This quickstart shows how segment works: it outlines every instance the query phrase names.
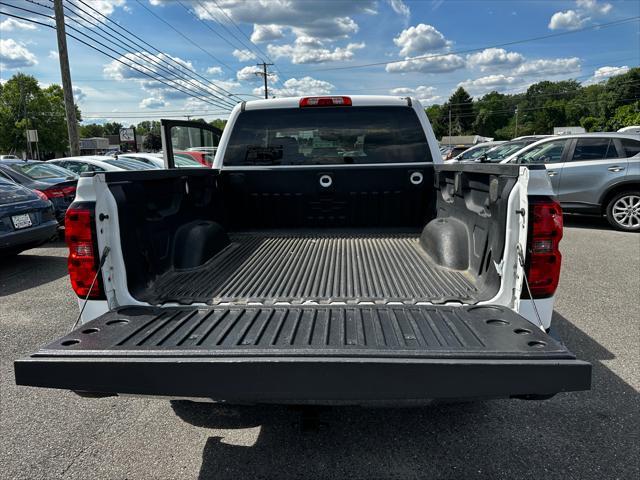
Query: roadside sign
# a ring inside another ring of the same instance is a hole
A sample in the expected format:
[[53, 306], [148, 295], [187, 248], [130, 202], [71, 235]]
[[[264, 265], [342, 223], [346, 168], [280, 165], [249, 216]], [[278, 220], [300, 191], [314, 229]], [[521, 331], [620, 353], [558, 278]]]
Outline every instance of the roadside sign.
[[135, 132], [134, 128], [121, 128], [120, 131], [120, 141], [125, 142], [135, 142]]
[[38, 134], [37, 130], [27, 130], [27, 141], [30, 142], [38, 142]]

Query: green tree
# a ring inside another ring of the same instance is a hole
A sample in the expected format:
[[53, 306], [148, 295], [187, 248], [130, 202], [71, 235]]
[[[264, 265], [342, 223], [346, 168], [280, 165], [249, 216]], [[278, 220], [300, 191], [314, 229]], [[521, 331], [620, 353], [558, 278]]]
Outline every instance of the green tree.
[[432, 126], [436, 138], [441, 138], [445, 135], [447, 135], [447, 127], [444, 122], [443, 117], [443, 113], [444, 107], [440, 105], [431, 105], [425, 110], [428, 118]]
[[154, 134], [160, 135], [160, 131], [161, 125], [159, 121], [142, 121], [136, 125], [136, 135], [146, 135], [151, 132], [156, 133]]
[[225, 126], [226, 126], [227, 120], [221, 119], [216, 119], [208, 123], [212, 126], [221, 130], [224, 130]]
[[636, 125], [640, 125], [640, 101], [633, 102], [635, 103], [620, 106], [616, 109], [615, 113], [608, 123], [609, 129], [615, 131], [623, 127]]
[[146, 134], [145, 139], [143, 143], [143, 148], [147, 151], [157, 151], [162, 149], [162, 145], [161, 138], [160, 134], [154, 132], [150, 132]]
[[588, 132], [593, 132], [604, 131], [606, 123], [605, 119], [601, 117], [585, 116], [580, 119], [580, 125]]
[[80, 128], [80, 136], [84, 138], [101, 137], [104, 135], [104, 128], [101, 124], [92, 123], [91, 124], [81, 125]]
[[452, 135], [460, 135], [472, 133], [471, 129], [474, 121], [473, 99], [463, 87], [459, 87], [451, 96], [448, 101], [444, 106], [447, 115], [450, 108], [451, 113]]
[[103, 129], [104, 135], [119, 135], [120, 131], [120, 129], [124, 127], [121, 123], [117, 122], [108, 122], [103, 125]]
[[480, 98], [474, 105], [476, 114], [472, 127], [472, 133], [484, 136], [495, 137], [495, 132], [499, 129], [507, 125], [515, 110], [512, 99], [509, 96], [493, 91]]
[[[5, 151], [20, 152], [27, 149], [26, 136], [26, 129], [34, 129], [38, 131], [39, 142], [38, 146], [42, 157], [51, 156], [56, 153], [63, 153], [68, 150], [67, 128], [62, 87], [55, 85], [51, 85], [44, 90], [33, 76], [17, 73], [0, 87], [0, 150]], [[80, 110], [76, 110], [77, 118], [81, 120]]]

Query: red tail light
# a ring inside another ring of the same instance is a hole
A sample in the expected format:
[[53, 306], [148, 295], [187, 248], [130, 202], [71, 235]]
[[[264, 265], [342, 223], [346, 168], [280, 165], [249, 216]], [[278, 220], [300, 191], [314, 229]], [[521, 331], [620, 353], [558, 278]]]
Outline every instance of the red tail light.
[[72, 287], [76, 294], [81, 298], [103, 299], [104, 295], [99, 274], [92, 288], [91, 286], [98, 270], [99, 256], [95, 234], [93, 210], [89, 208], [72, 207], [66, 210], [65, 221], [65, 237], [69, 249], [68, 266]]
[[75, 196], [76, 186], [67, 186], [65, 187], [52, 187], [42, 191], [48, 199], [55, 198], [61, 198], [69, 196]]
[[352, 101], [350, 97], [342, 96], [330, 96], [328, 97], [307, 97], [300, 99], [299, 106], [302, 107], [313, 107], [336, 106], [352, 106]]
[[41, 191], [36, 189], [34, 191], [39, 198], [44, 201], [49, 202], [49, 197], [47, 197], [47, 195]]
[[[545, 198], [541, 199], [530, 199], [529, 227], [528, 238], [528, 248], [525, 269], [532, 298], [545, 298], [553, 295], [556, 291], [560, 275], [561, 261], [561, 254], [559, 250], [559, 244], [563, 234], [563, 227], [562, 210], [558, 202]], [[524, 288], [522, 298], [531, 298]]]

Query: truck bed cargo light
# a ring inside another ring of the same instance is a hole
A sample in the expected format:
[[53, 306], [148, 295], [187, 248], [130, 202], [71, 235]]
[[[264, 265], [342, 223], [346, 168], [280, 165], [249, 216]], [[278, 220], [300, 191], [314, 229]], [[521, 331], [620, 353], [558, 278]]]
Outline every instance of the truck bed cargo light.
[[331, 96], [329, 97], [305, 97], [300, 100], [299, 105], [301, 107], [312, 107], [335, 106], [352, 106], [352, 101], [350, 97], [342, 96]]

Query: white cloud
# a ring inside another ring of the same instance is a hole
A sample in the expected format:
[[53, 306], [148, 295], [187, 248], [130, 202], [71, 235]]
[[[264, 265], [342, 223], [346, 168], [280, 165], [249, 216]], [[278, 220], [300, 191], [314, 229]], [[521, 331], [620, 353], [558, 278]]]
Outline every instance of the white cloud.
[[[162, 53], [154, 54], [147, 52], [137, 52], [135, 53], [128, 53], [119, 58], [120, 62], [115, 60], [105, 65], [103, 69], [104, 75], [108, 78], [121, 81], [127, 79], [137, 79], [147, 82], [153, 82], [153, 80], [147, 80], [148, 78], [142, 71], [150, 75], [159, 74], [164, 76], [168, 76], [167, 70], [172, 71], [177, 71], [183, 73], [187, 71], [193, 72], [194, 68], [191, 62]], [[138, 71], [130, 67], [137, 67]]]
[[237, 23], [251, 23], [257, 25], [273, 26], [275, 25], [292, 29], [299, 36], [309, 36], [326, 39], [344, 38], [358, 31], [358, 26], [351, 16], [361, 14], [370, 14], [375, 11], [377, 2], [373, 0], [354, 1], [350, 0], [332, 0], [329, 5], [325, 2], [310, 2], [306, 0], [260, 0], [259, 2], [242, 0], [228, 0], [222, 1], [205, 0], [197, 2], [193, 5], [195, 13], [202, 19], [209, 20], [213, 19], [225, 22], [229, 21], [225, 14], [231, 18]]
[[523, 62], [520, 66], [513, 70], [512, 75], [546, 76], [560, 75], [575, 72], [579, 70], [581, 66], [581, 62], [579, 58], [575, 57], [570, 58], [540, 59]]
[[15, 30], [34, 30], [38, 28], [32, 23], [22, 21], [12, 18], [8, 18], [0, 23], [0, 32], [9, 32]]
[[93, 0], [90, 2], [92, 8], [98, 11], [102, 14], [108, 17], [114, 12], [115, 8], [125, 6], [126, 0]]
[[587, 19], [583, 17], [574, 10], [569, 10], [562, 12], [562, 11], [554, 13], [547, 27], [552, 30], [560, 30], [564, 29], [569, 30], [574, 30], [582, 27]]
[[602, 15], [606, 15], [611, 12], [612, 6], [610, 3], [599, 3], [598, 0], [576, 0], [576, 4], [578, 8], [582, 10], [592, 14]]
[[269, 44], [267, 47], [268, 53], [275, 58], [288, 57], [295, 64], [318, 63], [334, 61], [344, 61], [352, 59], [356, 50], [366, 47], [364, 43], [349, 43], [345, 48], [337, 47], [333, 50], [326, 48], [321, 40], [310, 37], [297, 37], [293, 45], [273, 45]]
[[[209, 82], [196, 78], [176, 79], [175, 75], [179, 72], [183, 74], [194, 71], [192, 63], [177, 57], [173, 57], [162, 53], [152, 54], [147, 52], [143, 58], [132, 53], [119, 57], [120, 62], [114, 60], [104, 66], [103, 71], [104, 77], [119, 81], [133, 81], [137, 83], [155, 99], [161, 98], [165, 100], [189, 98], [191, 95], [208, 96], [215, 94], [224, 95], [219, 89], [229, 90], [240, 85], [233, 80]], [[151, 79], [141, 72], [145, 72], [153, 76], [158, 76], [161, 81]], [[162, 70], [161, 65], [175, 73], [170, 75], [166, 70]], [[136, 67], [141, 71], [137, 71], [130, 67]], [[155, 59], [154, 63], [149, 58]]]
[[87, 96], [83, 89], [78, 86], [73, 86], [73, 90], [74, 102], [77, 104], [83, 102], [86, 98]]
[[403, 56], [416, 56], [423, 55], [429, 52], [438, 51], [450, 47], [451, 42], [446, 40], [442, 33], [432, 26], [421, 23], [415, 26], [410, 27], [402, 31], [393, 41], [401, 49], [399, 53]]
[[257, 74], [261, 72], [262, 70], [256, 66], [246, 66], [241, 69], [237, 71], [236, 76], [237, 80], [242, 81], [249, 82], [256, 81], [259, 77]]
[[485, 93], [494, 90], [501, 88], [499, 87], [511, 86], [519, 83], [521, 81], [517, 78], [512, 76], [507, 76], [503, 74], [498, 74], [496, 75], [490, 75], [474, 79], [469, 79], [458, 84], [458, 87], [462, 87], [469, 92], [474, 95], [481, 93]]
[[248, 49], [238, 50], [240, 49], [235, 49], [231, 54], [241, 62], [245, 62], [247, 61], [254, 60], [257, 58], [255, 54], [249, 50]]
[[280, 39], [284, 37], [283, 29], [281, 26], [272, 24], [266, 25], [255, 24], [253, 32], [250, 38], [252, 42], [256, 43], [260, 43], [272, 41]]
[[210, 75], [214, 75], [214, 76], [222, 74], [222, 68], [217, 66], [213, 66], [208, 68], [207, 67], [206, 73]]
[[48, 58], [58, 60], [59, 58], [59, 54], [57, 50], [50, 50], [48, 56]]
[[139, 104], [139, 108], [148, 109], [154, 109], [161, 108], [167, 105], [164, 99], [159, 97], [149, 97], [142, 100]]
[[467, 56], [467, 62], [470, 67], [479, 67], [481, 71], [483, 71], [498, 67], [514, 67], [520, 64], [524, 61], [524, 57], [520, 53], [514, 52], [508, 52], [501, 48], [489, 48], [482, 51]]
[[630, 68], [627, 66], [605, 66], [597, 69], [592, 77], [583, 83], [585, 85], [589, 85], [601, 82], [606, 80], [612, 77], [623, 74], [629, 71]]
[[[308, 95], [328, 95], [335, 87], [334, 85], [326, 81], [318, 80], [308, 76], [299, 79], [293, 78], [284, 81], [284, 88], [270, 88], [269, 92], [277, 97], [307, 96]], [[264, 87], [254, 88], [253, 93], [257, 95], [264, 95]]]
[[410, 8], [401, 0], [387, 0], [393, 10], [398, 14], [408, 19], [411, 14]]
[[436, 88], [429, 86], [419, 86], [414, 88], [408, 87], [400, 87], [392, 89], [388, 92], [393, 95], [410, 96], [416, 98], [424, 105], [432, 104], [440, 100], [442, 98], [434, 93], [436, 93]]
[[23, 44], [19, 43], [12, 39], [0, 39], [0, 68], [5, 69], [15, 69], [31, 67], [38, 63], [36, 56], [26, 48]]
[[597, 69], [594, 73], [594, 78], [599, 79], [603, 79], [608, 78], [614, 76], [623, 74], [629, 71], [629, 66], [622, 66], [618, 67], [612, 66], [605, 66]]
[[391, 63], [386, 66], [386, 71], [392, 73], [418, 72], [427, 73], [445, 73], [464, 68], [466, 64], [465, 60], [461, 56], [453, 54], [438, 55], [438, 56], [415, 58], [409, 58], [402, 61]]
[[566, 11], [560, 11], [553, 14], [547, 27], [552, 30], [574, 30], [582, 27], [589, 22], [593, 20], [593, 17], [604, 16], [610, 13], [613, 7], [610, 3], [600, 2], [597, 0], [576, 0], [576, 5], [575, 9], [570, 9]]

